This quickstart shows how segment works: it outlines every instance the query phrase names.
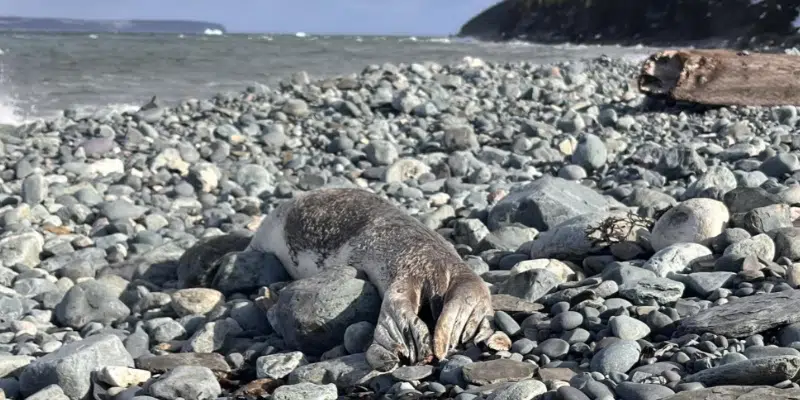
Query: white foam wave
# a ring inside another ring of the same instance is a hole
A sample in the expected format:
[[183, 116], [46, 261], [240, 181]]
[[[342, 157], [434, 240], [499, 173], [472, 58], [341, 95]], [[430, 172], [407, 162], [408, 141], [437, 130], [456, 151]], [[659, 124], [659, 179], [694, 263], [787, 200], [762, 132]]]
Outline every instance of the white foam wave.
[[12, 125], [16, 126], [24, 124], [30, 120], [30, 118], [26, 117], [20, 108], [18, 107], [13, 99], [3, 94], [0, 94], [0, 125]]
[[141, 108], [141, 104], [125, 103], [110, 103], [112, 104], [94, 105], [80, 105], [73, 107], [79, 118], [83, 116], [88, 116], [98, 114], [115, 114], [113, 113], [121, 114], [127, 112], [135, 112]]
[[432, 43], [443, 43], [447, 44], [451, 43], [451, 39], [447, 37], [435, 37], [433, 38], [429, 38], [425, 41]]
[[[29, 118], [20, 106], [15, 96], [15, 90], [12, 83], [9, 80], [6, 72], [4, 63], [0, 60], [0, 124], [5, 125], [20, 125], [26, 123]], [[0, 55], [6, 55], [4, 51], [0, 50]]]

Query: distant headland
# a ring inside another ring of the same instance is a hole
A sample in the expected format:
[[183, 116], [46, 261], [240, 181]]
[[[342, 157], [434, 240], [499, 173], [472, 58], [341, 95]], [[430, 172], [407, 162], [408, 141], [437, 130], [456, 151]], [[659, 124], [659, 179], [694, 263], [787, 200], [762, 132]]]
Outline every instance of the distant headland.
[[711, 43], [724, 42], [735, 47], [747, 47], [757, 43], [781, 46], [795, 46], [800, 44], [800, 6], [798, 0], [629, 0], [501, 0], [468, 21], [459, 31], [458, 36], [490, 40], [524, 40], [538, 42], [568, 42], [579, 43], [669, 45], [686, 42]]
[[226, 29], [222, 24], [202, 21], [182, 20], [140, 20], [136, 19], [126, 20], [96, 20], [53, 18], [40, 18], [5, 16], [0, 16], [0, 32], [74, 32], [97, 33], [163, 33], [186, 34], [199, 34], [210, 33], [215, 34], [226, 33]]

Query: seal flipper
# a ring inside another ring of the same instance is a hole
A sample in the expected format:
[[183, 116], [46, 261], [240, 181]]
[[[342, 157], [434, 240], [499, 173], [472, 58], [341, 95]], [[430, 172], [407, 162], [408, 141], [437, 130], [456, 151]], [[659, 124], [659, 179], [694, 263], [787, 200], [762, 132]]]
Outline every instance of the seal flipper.
[[385, 293], [377, 324], [374, 333], [373, 341], [366, 353], [367, 361], [373, 369], [382, 372], [388, 372], [401, 364], [417, 364], [430, 362], [433, 356], [429, 328], [417, 314], [420, 308], [421, 299], [419, 286], [407, 280], [394, 282]]
[[446, 358], [454, 348], [464, 343], [470, 342], [477, 343], [487, 339], [492, 333], [488, 318], [493, 315], [490, 292], [481, 279], [472, 273], [462, 273], [454, 276], [450, 286], [445, 294], [444, 306], [435, 326], [433, 341], [434, 354], [438, 360]]

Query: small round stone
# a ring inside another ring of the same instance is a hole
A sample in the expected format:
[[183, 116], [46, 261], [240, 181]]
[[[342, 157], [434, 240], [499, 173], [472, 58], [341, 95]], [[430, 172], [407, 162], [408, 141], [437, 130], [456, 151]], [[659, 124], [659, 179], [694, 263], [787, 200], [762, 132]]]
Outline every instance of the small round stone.
[[576, 328], [580, 326], [583, 322], [583, 315], [577, 312], [573, 311], [567, 311], [555, 315], [551, 320], [550, 324], [550, 328], [555, 332], [559, 332], [568, 331]]

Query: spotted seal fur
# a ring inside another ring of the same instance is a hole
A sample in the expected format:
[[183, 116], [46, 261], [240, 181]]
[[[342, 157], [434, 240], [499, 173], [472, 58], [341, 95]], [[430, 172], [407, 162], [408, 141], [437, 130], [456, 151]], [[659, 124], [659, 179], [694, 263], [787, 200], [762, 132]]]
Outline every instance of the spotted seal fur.
[[[445, 358], [459, 345], [484, 340], [492, 334], [488, 319], [493, 313], [490, 292], [482, 280], [472, 271], [446, 239], [382, 197], [366, 190], [349, 188], [328, 188], [306, 192], [280, 204], [261, 221], [246, 250], [274, 253], [294, 280], [314, 275], [326, 268], [349, 265], [364, 273], [382, 296], [382, 304], [372, 342], [366, 353], [367, 362], [376, 370], [388, 371], [402, 364], [419, 364]], [[423, 318], [423, 314], [432, 316], [433, 334]]]

